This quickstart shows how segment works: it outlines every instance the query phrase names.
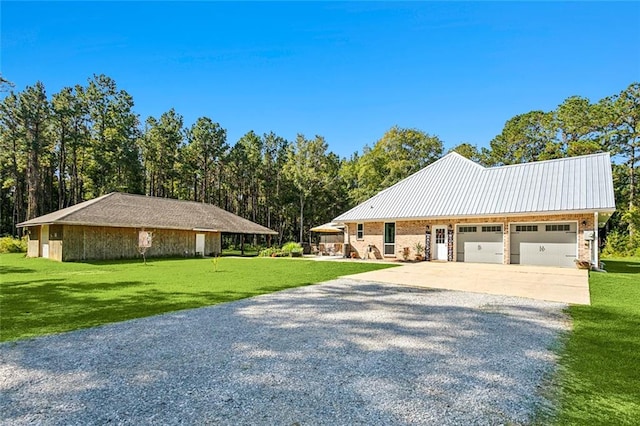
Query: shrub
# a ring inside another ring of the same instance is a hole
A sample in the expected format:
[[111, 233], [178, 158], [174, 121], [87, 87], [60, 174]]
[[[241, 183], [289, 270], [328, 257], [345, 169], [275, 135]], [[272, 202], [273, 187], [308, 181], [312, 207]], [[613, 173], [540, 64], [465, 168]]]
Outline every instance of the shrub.
[[266, 248], [262, 250], [260, 250], [258, 255], [261, 257], [270, 257], [278, 251], [278, 249], [274, 247], [269, 247], [271, 248]]
[[27, 243], [26, 236], [20, 239], [8, 236], [6, 237], [0, 238], [0, 253], [19, 253], [27, 251]]
[[607, 235], [604, 249], [601, 254], [605, 257], [618, 257], [637, 256], [640, 252], [640, 236], [634, 235], [634, 239], [625, 234], [617, 231], [613, 231]]
[[302, 247], [299, 243], [291, 241], [286, 243], [282, 246], [282, 251], [285, 255], [289, 255], [293, 252], [302, 252]]

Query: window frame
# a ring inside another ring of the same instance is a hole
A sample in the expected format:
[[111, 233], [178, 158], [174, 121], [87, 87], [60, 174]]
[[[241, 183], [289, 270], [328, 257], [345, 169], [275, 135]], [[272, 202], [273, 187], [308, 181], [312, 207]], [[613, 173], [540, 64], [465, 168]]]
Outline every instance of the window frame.
[[357, 223], [356, 228], [356, 240], [360, 241], [364, 240], [364, 223]]

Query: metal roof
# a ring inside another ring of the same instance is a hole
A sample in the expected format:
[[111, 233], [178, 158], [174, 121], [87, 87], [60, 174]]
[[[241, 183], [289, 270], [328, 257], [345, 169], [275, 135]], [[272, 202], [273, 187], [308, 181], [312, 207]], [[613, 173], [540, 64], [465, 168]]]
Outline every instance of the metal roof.
[[205, 230], [232, 233], [257, 234], [277, 234], [276, 232], [210, 204], [195, 202], [113, 192], [97, 198], [20, 223], [19, 227], [47, 224], [58, 224], [119, 227], [152, 228], [191, 230]]
[[610, 212], [615, 210], [610, 154], [605, 153], [490, 168], [486, 168], [456, 153], [452, 152], [412, 175], [381, 192], [333, 220], [341, 223], [359, 221], [445, 217], [483, 216], [509, 214], [540, 213], [562, 213], [579, 211]]

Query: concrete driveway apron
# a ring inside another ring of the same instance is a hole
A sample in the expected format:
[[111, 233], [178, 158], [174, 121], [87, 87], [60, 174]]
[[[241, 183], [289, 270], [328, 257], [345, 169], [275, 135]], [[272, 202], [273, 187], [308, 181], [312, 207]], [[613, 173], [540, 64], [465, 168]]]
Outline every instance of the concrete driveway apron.
[[453, 262], [421, 262], [404, 264], [400, 267], [349, 275], [351, 279], [390, 283], [410, 286], [522, 297], [540, 300], [589, 305], [590, 301], [588, 278], [588, 271], [568, 268], [515, 265], [478, 264]]

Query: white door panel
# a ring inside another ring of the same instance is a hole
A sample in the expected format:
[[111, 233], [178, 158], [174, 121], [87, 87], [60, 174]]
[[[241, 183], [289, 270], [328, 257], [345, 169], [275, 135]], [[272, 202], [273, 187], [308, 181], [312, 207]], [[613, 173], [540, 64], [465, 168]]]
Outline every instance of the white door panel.
[[483, 263], [503, 263], [503, 242], [483, 242], [480, 241], [476, 242], [464, 242], [464, 262]]
[[205, 234], [196, 234], [196, 242], [195, 253], [204, 256], [205, 248]]
[[[512, 224], [510, 231], [511, 240], [510, 245], [510, 258], [512, 264], [522, 264], [546, 266], [575, 267], [574, 261], [577, 256], [577, 224], [573, 222], [542, 222], [544, 223], [520, 224]], [[516, 230], [519, 225], [520, 231]]]
[[[493, 263], [502, 264], [504, 260], [503, 235], [501, 224], [478, 225], [472, 224], [459, 225], [456, 234], [456, 261], [461, 262], [484, 263]], [[499, 227], [499, 230], [494, 228]]]
[[447, 251], [447, 231], [446, 227], [434, 227], [434, 232], [435, 236], [434, 241], [434, 260], [448, 260]]

